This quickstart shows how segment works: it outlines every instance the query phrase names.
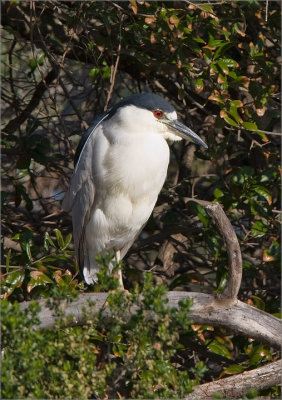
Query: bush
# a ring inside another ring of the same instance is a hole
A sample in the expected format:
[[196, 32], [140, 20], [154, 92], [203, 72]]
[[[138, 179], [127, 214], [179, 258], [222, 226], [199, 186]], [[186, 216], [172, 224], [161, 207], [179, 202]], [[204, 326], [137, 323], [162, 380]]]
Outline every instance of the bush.
[[[57, 316], [57, 323], [55, 329], [43, 330], [38, 327], [39, 321], [37, 316], [40, 309], [38, 303], [32, 302], [27, 310], [21, 311], [18, 303], [2, 302], [2, 344], [3, 348], [2, 371], [2, 398], [99, 398], [107, 396], [116, 399], [119, 395], [129, 398], [180, 398], [191, 392], [193, 386], [199, 382], [206, 369], [201, 361], [192, 372], [179, 369], [173, 361], [176, 352], [183, 347], [180, 341], [180, 336], [192, 336], [188, 315], [191, 301], [181, 303], [179, 309], [172, 309], [167, 306], [165, 296], [166, 290], [164, 286], [155, 286], [151, 275], [146, 273], [143, 288], [136, 284], [131, 295], [121, 291], [113, 291], [107, 299], [108, 309], [107, 316], [102, 312], [94, 314], [90, 304], [85, 311], [86, 325], [69, 328], [64, 327], [66, 321], [59, 307], [59, 300], [66, 297], [66, 291], [57, 292], [50, 305]], [[129, 311], [133, 306], [138, 307], [138, 312], [129, 318]], [[74, 298], [67, 294], [68, 302]]]

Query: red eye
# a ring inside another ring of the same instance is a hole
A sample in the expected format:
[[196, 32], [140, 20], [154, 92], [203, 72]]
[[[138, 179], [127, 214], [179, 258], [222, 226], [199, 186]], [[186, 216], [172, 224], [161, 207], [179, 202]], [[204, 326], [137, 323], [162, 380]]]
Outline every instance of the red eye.
[[155, 110], [154, 112], [154, 116], [159, 119], [160, 117], [161, 119], [163, 115], [163, 111], [159, 110]]

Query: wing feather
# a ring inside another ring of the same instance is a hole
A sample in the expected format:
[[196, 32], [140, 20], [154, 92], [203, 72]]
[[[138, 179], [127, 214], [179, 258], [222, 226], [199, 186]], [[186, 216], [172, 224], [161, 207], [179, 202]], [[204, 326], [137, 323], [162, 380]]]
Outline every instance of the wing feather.
[[85, 237], [85, 229], [90, 217], [95, 197], [95, 186], [93, 170], [93, 158], [96, 139], [99, 132], [99, 127], [103, 120], [108, 116], [110, 111], [107, 111], [95, 120], [93, 124], [85, 133], [81, 139], [78, 146], [75, 157], [75, 166], [68, 190], [63, 200], [62, 207], [66, 212], [72, 211], [73, 235], [76, 254], [81, 268], [84, 266], [84, 257], [87, 256]]

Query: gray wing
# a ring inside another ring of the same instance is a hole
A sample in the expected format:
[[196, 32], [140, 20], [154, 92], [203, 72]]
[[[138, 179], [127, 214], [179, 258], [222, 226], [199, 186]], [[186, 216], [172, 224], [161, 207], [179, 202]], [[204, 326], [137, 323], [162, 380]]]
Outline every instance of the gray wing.
[[93, 124], [85, 133], [81, 139], [78, 146], [75, 157], [75, 168], [71, 178], [70, 185], [62, 203], [62, 207], [64, 211], [68, 212], [72, 211], [73, 236], [76, 254], [81, 268], [84, 266], [84, 258], [86, 254], [85, 232], [85, 228], [89, 220], [95, 197], [95, 185], [93, 173], [92, 163], [96, 138], [99, 131], [99, 127], [102, 121], [106, 119], [110, 112], [109, 110], [96, 119]]

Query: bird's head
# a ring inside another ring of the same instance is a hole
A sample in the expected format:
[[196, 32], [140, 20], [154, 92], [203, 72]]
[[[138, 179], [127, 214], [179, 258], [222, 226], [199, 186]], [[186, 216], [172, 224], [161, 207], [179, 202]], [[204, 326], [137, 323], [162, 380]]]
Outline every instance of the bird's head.
[[175, 141], [183, 139], [189, 140], [207, 149], [208, 147], [205, 142], [195, 133], [189, 128], [178, 120], [176, 111], [172, 105], [161, 97], [151, 93], [141, 93], [132, 95], [126, 98], [113, 108], [112, 114], [113, 112], [119, 120], [119, 124], [124, 125], [125, 128], [138, 133], [141, 132], [148, 133], [161, 134], [165, 139]]

